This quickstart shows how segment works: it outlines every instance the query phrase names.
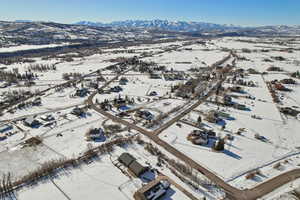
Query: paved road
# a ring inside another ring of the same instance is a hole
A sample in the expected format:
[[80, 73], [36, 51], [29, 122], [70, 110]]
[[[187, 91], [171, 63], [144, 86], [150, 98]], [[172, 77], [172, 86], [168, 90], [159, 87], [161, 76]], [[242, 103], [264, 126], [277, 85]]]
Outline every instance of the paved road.
[[[200, 165], [196, 162], [179, 151], [170, 145], [166, 142], [160, 139], [157, 135], [158, 134], [172, 125], [183, 117], [197, 107], [202, 103], [212, 94], [213, 94], [214, 90], [211, 90], [206, 96], [199, 100], [179, 115], [173, 119], [166, 123], [160, 128], [153, 132], [144, 129], [113, 115], [103, 110], [98, 107], [93, 103], [93, 99], [96, 93], [92, 94], [88, 99], [87, 102], [91, 107], [93, 109], [99, 113], [116, 122], [120, 123], [145, 135], [148, 137], [158, 145], [162, 147], [169, 152], [192, 167], [196, 169], [202, 173], [206, 176], [212, 181], [230, 193], [234, 194], [234, 196], [242, 196], [240, 195], [235, 195], [238, 193], [240, 194], [240, 190], [237, 189], [229, 185], [216, 175]], [[225, 79], [219, 81], [217, 85], [221, 84]], [[107, 84], [102, 87], [104, 87], [109, 84]]]
[[[157, 135], [161, 132], [169, 127], [175, 123], [206, 100], [214, 91], [212, 89], [206, 97], [201, 99], [170, 121], [166, 123], [160, 128], [154, 132], [148, 131], [131, 123], [124, 120], [102, 110], [96, 106], [93, 102], [93, 98], [98, 93], [93, 93], [86, 102], [94, 110], [112, 120], [122, 124], [143, 134], [149, 138], [158, 145], [165, 149], [167, 151], [186, 163], [206, 176], [213, 182], [226, 191], [228, 197], [232, 199], [245, 200], [253, 200], [263, 196], [271, 192], [275, 189], [295, 179], [300, 177], [300, 169], [296, 169], [285, 173], [269, 180], [257, 186], [252, 189], [241, 190], [234, 187], [230, 185], [223, 180], [214, 173], [202, 166], [167, 143], [159, 138]], [[100, 89], [104, 89], [106, 87], [120, 76], [133, 69], [131, 68], [119, 74], [103, 85]], [[56, 87], [75, 82], [80, 82], [85, 78], [83, 78], [79, 80], [72, 80], [49, 88], [38, 94], [40, 94]], [[228, 60], [228, 59], [223, 59], [215, 64], [215, 66], [219, 65]], [[30, 99], [36, 95], [32, 96], [21, 99], [18, 103]], [[98, 71], [97, 69], [96, 71], [88, 74], [85, 77], [89, 76]], [[116, 65], [121, 63], [117, 63]]]
[[[210, 95], [214, 93], [214, 90], [211, 90], [206, 97], [199, 100], [179, 115], [165, 124], [160, 128], [155, 131], [149, 131], [142, 128], [136, 125], [126, 121], [111, 114], [102, 110], [94, 104], [92, 100], [96, 94], [92, 94], [88, 99], [87, 102], [91, 107], [93, 109], [99, 113], [114, 121], [122, 124], [143, 134], [149, 138], [154, 142], [179, 159], [183, 161], [188, 165], [197, 170], [203, 174], [220, 187], [227, 193], [227, 197], [231, 199], [246, 200], [253, 200], [261, 197], [271, 192], [275, 189], [295, 179], [300, 177], [300, 169], [293, 170], [271, 179], [251, 189], [241, 190], [232, 186], [219, 177], [214, 173], [199, 164], [187, 156], [182, 153], [166, 142], [160, 139], [157, 135], [161, 132], [169, 127], [178, 121], [187, 114], [193, 110], [206, 100]], [[224, 79], [219, 82], [221, 85]]]

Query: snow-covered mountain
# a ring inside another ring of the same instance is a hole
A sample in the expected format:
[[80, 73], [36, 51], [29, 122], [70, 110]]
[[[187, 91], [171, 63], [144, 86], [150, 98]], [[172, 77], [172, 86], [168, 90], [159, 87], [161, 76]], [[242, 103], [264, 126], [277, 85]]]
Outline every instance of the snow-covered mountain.
[[300, 35], [300, 26], [273, 26], [251, 27], [243, 27], [231, 25], [223, 25], [210, 23], [200, 22], [170, 21], [166, 20], [134, 20], [120, 21], [109, 23], [79, 22], [75, 24], [64, 24], [52, 22], [32, 22], [25, 20], [19, 20], [15, 22], [0, 21], [0, 46], [7, 46], [25, 44], [42, 44], [63, 43], [67, 42], [72, 43], [96, 43], [113, 43], [117, 42], [148, 41], [189, 37], [216, 36], [257, 36]]
[[6, 46], [26, 44], [41, 44], [64, 43], [83, 43], [81, 42], [90, 43], [109, 43], [122, 42], [139, 41], [161, 39], [166, 39], [185, 36], [183, 33], [167, 33], [163, 31], [145, 31], [144, 29], [120, 27], [85, 26], [83, 25], [63, 24], [52, 22], [30, 22], [22, 20], [19, 20], [14, 22], [0, 21], [0, 46]]
[[117, 27], [138, 28], [145, 28], [158, 29], [172, 31], [181, 31], [190, 32], [194, 31], [213, 30], [234, 29], [239, 28], [238, 26], [228, 25], [223, 25], [211, 23], [201, 22], [195, 22], [177, 21], [161, 20], [157, 19], [155, 20], [135, 20], [117, 21], [109, 23], [93, 22], [85, 21], [77, 22], [76, 24], [92, 26], [113, 27]]
[[109, 23], [94, 22], [86, 21], [77, 22], [76, 24], [89, 26], [102, 27], [117, 27], [136, 28], [153, 29], [157, 29], [167, 31], [192, 32], [202, 32], [215, 33], [227, 35], [279, 35], [300, 35], [300, 26], [288, 26], [284, 25], [276, 26], [270, 26], [248, 27], [244, 27], [232, 25], [220, 24], [201, 22], [174, 21], [162, 20], [135, 20], [117, 21]]

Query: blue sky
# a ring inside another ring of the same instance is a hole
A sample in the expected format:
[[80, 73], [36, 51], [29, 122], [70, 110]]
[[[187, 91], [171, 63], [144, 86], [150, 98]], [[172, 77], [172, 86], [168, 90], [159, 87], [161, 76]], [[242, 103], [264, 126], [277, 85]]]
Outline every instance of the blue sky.
[[15, 20], [19, 19], [32, 20], [53, 21], [65, 23], [71, 23], [84, 20], [91, 21], [98, 21], [107, 22], [119, 20], [134, 19], [160, 19], [177, 20], [200, 21], [225, 24], [246, 25], [276, 25], [280, 24], [295, 25], [300, 25], [300, 0], [1, 0], [0, 11], [0, 20]]

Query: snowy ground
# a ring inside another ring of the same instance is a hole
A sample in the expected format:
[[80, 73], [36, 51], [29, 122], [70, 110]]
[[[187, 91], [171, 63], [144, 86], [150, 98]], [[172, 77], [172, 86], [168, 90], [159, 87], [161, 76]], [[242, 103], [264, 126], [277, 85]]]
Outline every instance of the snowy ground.
[[[284, 39], [276, 38], [236, 38], [211, 39], [206, 45], [195, 43], [189, 46], [166, 52], [162, 51], [181, 45], [185, 42], [179, 42], [133, 46], [128, 48], [102, 49], [102, 53], [82, 58], [76, 58], [71, 62], [63, 62], [59, 59], [42, 60], [41, 58], [35, 58], [37, 64], [56, 64], [56, 71], [37, 72], [38, 78], [35, 85], [30, 88], [13, 85], [6, 88], [0, 88], [0, 93], [22, 89], [32, 91], [45, 89], [56, 84], [63, 83], [62, 74], [73, 72], [87, 74], [115, 63], [108, 60], [123, 57], [139, 56], [143, 53], [163, 53], [142, 59], [165, 66], [169, 69], [184, 71], [188, 77], [193, 77], [192, 73], [187, 70], [191, 68], [208, 66], [228, 55], [226, 48], [235, 50], [240, 58], [244, 56], [245, 60], [238, 60], [236, 66], [245, 70], [252, 68], [260, 72], [264, 72], [271, 66], [281, 67], [283, 72], [270, 72], [264, 75], [247, 75], [244, 80], [255, 82], [259, 87], [244, 87], [246, 94], [235, 94], [239, 98], [233, 98], [234, 102], [246, 105], [248, 110], [244, 111], [231, 108], [219, 107], [211, 103], [204, 103], [187, 115], [185, 119], [192, 122], [196, 122], [199, 115], [199, 111], [204, 112], [214, 109], [219, 109], [231, 115], [231, 120], [223, 120], [226, 124], [225, 130], [221, 130], [221, 125], [213, 124], [203, 120], [206, 127], [215, 131], [219, 137], [234, 133], [240, 128], [245, 128], [245, 132], [241, 135], [234, 135], [234, 140], [226, 144], [224, 152], [216, 153], [208, 146], [197, 146], [186, 140], [187, 135], [197, 128], [183, 123], [181, 128], [173, 125], [161, 133], [159, 137], [200, 164], [206, 167], [231, 184], [239, 188], [250, 188], [268, 179], [299, 166], [300, 162], [300, 134], [299, 136], [300, 123], [297, 119], [282, 115], [279, 111], [279, 107], [283, 106], [300, 107], [300, 80], [296, 86], [285, 86], [292, 89], [292, 92], [279, 92], [281, 99], [281, 104], [274, 104], [265, 82], [277, 79], [291, 78], [289, 74], [300, 69], [297, 61], [300, 61], [299, 50], [288, 51], [287, 48], [299, 48], [299, 44], [292, 44]], [[87, 97], [72, 97], [77, 89], [72, 87], [58, 92], [52, 89], [42, 96], [42, 105], [19, 110], [14, 113], [5, 113], [0, 118], [1, 124], [12, 123], [15, 134], [0, 142], [0, 174], [12, 172], [14, 176], [20, 176], [37, 167], [42, 163], [51, 159], [76, 157], [86, 150], [88, 145], [97, 146], [112, 139], [94, 143], [86, 141], [84, 135], [89, 128], [100, 128], [107, 119], [103, 116], [89, 109], [85, 118], [79, 118], [69, 114], [73, 108], [83, 106]], [[71, 199], [95, 199], [95, 195], [99, 194], [108, 199], [131, 199], [134, 192], [141, 186], [139, 180], [132, 181], [113, 166], [108, 156], [104, 156], [98, 160], [86, 166], [60, 174], [52, 181], [46, 181], [36, 186], [25, 188], [18, 192], [18, 199], [24, 200], [31, 199], [66, 199], [65, 194]], [[119, 93], [97, 94], [93, 100], [101, 102], [105, 99], [112, 100], [120, 95], [143, 100], [131, 108], [147, 109], [156, 116], [162, 113], [167, 113], [180, 105], [181, 111], [172, 114], [161, 123], [166, 123], [189, 105], [187, 101], [174, 97], [170, 98], [170, 87], [187, 80], [175, 81], [166, 81], [163, 77], [159, 79], [151, 79], [148, 74], [139, 74], [134, 71], [130, 71], [123, 75], [130, 81], [125, 85], [120, 86], [124, 89]], [[52, 127], [27, 128], [20, 119], [33, 115], [38, 119], [45, 113], [54, 115], [57, 124]], [[150, 163], [154, 167], [157, 159], [138, 147], [134, 146], [126, 149], [119, 148], [114, 154], [115, 158], [122, 152], [128, 151], [138, 158], [143, 164]], [[21, 148], [20, 143], [33, 136], [39, 136], [43, 138], [43, 145], [29, 148]], [[203, 197], [202, 193], [196, 192], [181, 182], [166, 168], [159, 169], [178, 182], [198, 198]], [[17, 63], [6, 66], [8, 71], [16, 68], [23, 73], [28, 69], [29, 63]], [[251, 180], [245, 179], [245, 174], [255, 169], [260, 169], [263, 175]], [[185, 199], [175, 187], [170, 199]], [[34, 48], [21, 46], [3, 49], [0, 52]], [[103, 71], [104, 77], [108, 80], [114, 77], [113, 71]], [[266, 138], [265, 142], [255, 139], [255, 134], [260, 134]], [[282, 61], [274, 60], [276, 56], [281, 56], [286, 59]], [[119, 85], [119, 81], [115, 81], [108, 86], [113, 87]], [[275, 170], [273, 166], [278, 163], [283, 167]], [[148, 96], [151, 91], [157, 92], [157, 96]], [[244, 98], [248, 95], [254, 96], [255, 100]], [[252, 115], [258, 116], [263, 119], [253, 119]], [[124, 135], [130, 134], [126, 131], [119, 134]], [[280, 46], [280, 40], [287, 44]], [[245, 48], [250, 49], [250, 53], [245, 52]], [[227, 82], [224, 86], [234, 86]], [[138, 126], [145, 128], [140, 122]], [[117, 114], [115, 109], [111, 114]], [[50, 194], [45, 197], [44, 192]]]
[[[118, 148], [110, 155], [104, 155], [88, 164], [82, 164], [78, 169], [68, 169], [61, 171], [52, 178], [52, 180], [46, 180], [37, 185], [27, 186], [17, 192], [17, 199], [23, 200], [36, 199], [54, 199], [61, 200], [66, 198], [66, 196], [72, 199], [81, 199], [83, 198], [89, 200], [95, 199], [95, 198], [101, 190], [101, 195], [112, 200], [122, 200], [133, 199], [133, 195], [143, 184], [142, 179], [134, 178], [135, 179], [130, 179], [126, 176], [117, 168], [111, 163], [117, 159], [117, 157], [124, 152], [130, 152], [142, 165], [155, 167], [155, 163], [157, 162], [156, 158], [145, 151], [138, 145], [132, 145], [126, 148]], [[167, 192], [166, 199], [183, 200], [190, 199], [173, 185]], [[182, 186], [198, 198], [202, 198], [203, 194], [195, 191], [184, 183]], [[171, 175], [172, 179], [178, 182], [178, 178], [174, 177], [168, 169], [164, 167], [160, 167], [159, 170], [166, 175]], [[44, 192], [47, 192], [48, 196], [44, 196]], [[147, 175], [148, 178], [151, 177]]]
[[35, 49], [48, 48], [61, 46], [65, 46], [69, 44], [68, 43], [65, 43], [61, 44], [57, 44], [41, 45], [23, 45], [8, 47], [4, 48], [0, 48], [0, 52], [13, 52], [23, 50]]

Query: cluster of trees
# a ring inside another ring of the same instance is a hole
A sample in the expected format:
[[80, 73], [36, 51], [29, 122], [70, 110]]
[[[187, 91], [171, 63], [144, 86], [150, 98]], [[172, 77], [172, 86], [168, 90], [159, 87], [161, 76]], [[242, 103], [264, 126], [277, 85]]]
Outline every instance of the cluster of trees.
[[13, 185], [11, 178], [11, 174], [10, 173], [6, 174], [8, 175], [4, 174], [1, 181], [0, 182], [0, 199], [4, 199], [3, 200], [7, 199], [7, 197], [11, 197], [8, 199], [16, 199], [12, 197], [16, 196], [15, 195], [13, 189], [12, 191]]
[[199, 172], [196, 172], [193, 168], [175, 160], [169, 158], [158, 149], [157, 147], [150, 143], [146, 142], [139, 137], [135, 137], [138, 144], [143, 145], [145, 150], [149, 152], [151, 154], [158, 157], [158, 161], [161, 163], [167, 163], [172, 172], [175, 175], [181, 179], [185, 182], [190, 184], [196, 188], [196, 190], [200, 186], [207, 188], [211, 188], [211, 186], [216, 186], [210, 180], [198, 175]]
[[197, 172], [191, 167], [178, 161], [171, 159], [170, 160], [169, 158], [168, 163], [171, 167], [171, 171], [177, 176], [181, 179], [185, 179], [184, 182], [190, 183], [193, 187], [197, 189], [200, 186], [207, 188], [211, 188], [210, 187], [215, 185], [208, 179], [203, 176], [199, 176], [199, 172]]
[[242, 52], [245, 53], [251, 53], [252, 51], [251, 50], [246, 48], [242, 48]]
[[83, 76], [83, 74], [78, 72], [73, 72], [75, 73], [69, 72], [71, 73], [63, 73], [62, 77], [64, 80], [77, 79], [81, 79]]
[[78, 157], [76, 160], [77, 164], [80, 164], [82, 160], [83, 161], [86, 161], [95, 157], [109, 153], [111, 153], [114, 149], [115, 146], [119, 146], [121, 147], [125, 145], [132, 144], [133, 144], [134, 140], [134, 138], [132, 137], [121, 137], [119, 138], [114, 140], [107, 143], [105, 143], [97, 147], [93, 148], [88, 148], [88, 150], [84, 152], [82, 156]]
[[63, 89], [68, 88], [72, 87], [77, 88], [76, 85], [76, 83], [72, 82], [74, 83], [68, 82], [65, 83], [60, 85], [55, 86], [55, 92], [59, 92], [65, 90]]
[[27, 98], [25, 97], [33, 96], [38, 93], [39, 93], [39, 90], [34, 91], [36, 92], [22, 90], [16, 91], [18, 90], [14, 90], [12, 91], [2, 92], [4, 93], [0, 94], [6, 98], [1, 102], [0, 103], [0, 109], [8, 108], [6, 107], [9, 106], [14, 106], [8, 111], [12, 113], [14, 112], [14, 110], [22, 108], [27, 106], [31, 106], [38, 102], [36, 101], [29, 101], [25, 103], [22, 103], [22, 105], [15, 105], [23, 98]]
[[135, 68], [135, 71], [137, 71], [141, 73], [151, 73], [159, 71], [163, 71], [162, 72], [166, 71], [166, 66], [158, 66], [156, 63], [152, 62], [147, 62], [141, 61], [139, 64], [139, 66]]
[[136, 139], [139, 144], [143, 144], [144, 145], [144, 149], [150, 153], [151, 154], [155, 156], [157, 156], [161, 158], [162, 159], [167, 159], [167, 158], [157, 147], [150, 143], [145, 142], [139, 137]]
[[153, 120], [149, 123], [147, 124], [147, 128], [151, 128], [162, 123], [164, 119], [165, 119], [171, 115], [169, 114], [175, 113], [173, 112], [177, 112], [183, 107], [179, 106], [176, 106], [178, 107], [175, 107], [166, 113], [163, 113], [159, 114], [157, 118]]
[[146, 124], [147, 126], [147, 128], [152, 128], [156, 126], [157, 125], [161, 124], [165, 118], [166, 119], [169, 115], [166, 113], [160, 113], [156, 118], [150, 121]]
[[30, 107], [35, 106], [40, 106], [41, 104], [41, 99], [34, 99], [36, 100], [25, 101], [27, 102], [22, 102], [16, 106], [16, 108], [21, 109]]
[[34, 95], [34, 94], [39, 92], [39, 90], [37, 90], [34, 92], [28, 90], [24, 90], [22, 89], [20, 90], [15, 90], [9, 91], [2, 93], [3, 97], [4, 95], [8, 101], [13, 102], [18, 100], [22, 98], [23, 97], [27, 96], [31, 96]]
[[96, 48], [93, 48], [89, 49], [76, 49], [76, 51], [74, 51], [70, 49], [68, 51], [64, 51], [57, 53], [53, 53], [49, 55], [42, 57], [42, 60], [59, 59], [61, 59], [61, 61], [70, 62], [74, 61], [74, 58], [83, 58], [87, 56], [90, 56], [96, 54], [101, 54], [102, 52], [100, 49]]
[[214, 150], [217, 151], [223, 151], [225, 148], [225, 139], [221, 138], [222, 139], [217, 140], [213, 147]]
[[107, 61], [112, 62], [122, 63], [126, 65], [133, 65], [138, 64], [142, 61], [139, 61], [137, 57], [125, 58], [127, 57], [117, 57], [119, 58], [115, 58], [107, 60]]
[[28, 70], [30, 71], [45, 72], [52, 70], [56, 70], [56, 65], [54, 64], [31, 64], [28, 66]]
[[290, 75], [295, 78], [300, 78], [300, 71], [297, 71], [293, 73]]
[[106, 133], [104, 133], [106, 137], [109, 137], [115, 134], [116, 133], [122, 132], [123, 131], [121, 125], [117, 124], [108, 124], [110, 125], [105, 125], [104, 127], [105, 131], [104, 132]]
[[10, 58], [4, 58], [0, 59], [0, 64], [9, 65], [16, 63], [31, 63], [35, 62], [35, 60], [27, 58], [17, 57], [12, 57]]
[[123, 146], [127, 144], [132, 144], [135, 138], [131, 137], [122, 137], [94, 148], [90, 148], [80, 156], [76, 158], [69, 159], [63, 158], [49, 161], [44, 163], [38, 168], [30, 172], [26, 175], [17, 179], [16, 181], [12, 182], [10, 174], [4, 176], [0, 182], [0, 199], [5, 199], [6, 196], [13, 192], [16, 188], [25, 184], [29, 184], [34, 183], [40, 180], [45, 177], [50, 177], [56, 173], [58, 169], [63, 169], [71, 167], [75, 167], [78, 166], [84, 162], [93, 158], [96, 156], [104, 155], [113, 151], [115, 146]]
[[27, 71], [24, 73], [23, 74], [19, 73], [17, 69], [13, 69], [12, 71], [0, 71], [0, 80], [9, 82], [10, 83], [18, 83], [20, 81], [31, 81], [38, 77], [37, 76], [37, 75]]

